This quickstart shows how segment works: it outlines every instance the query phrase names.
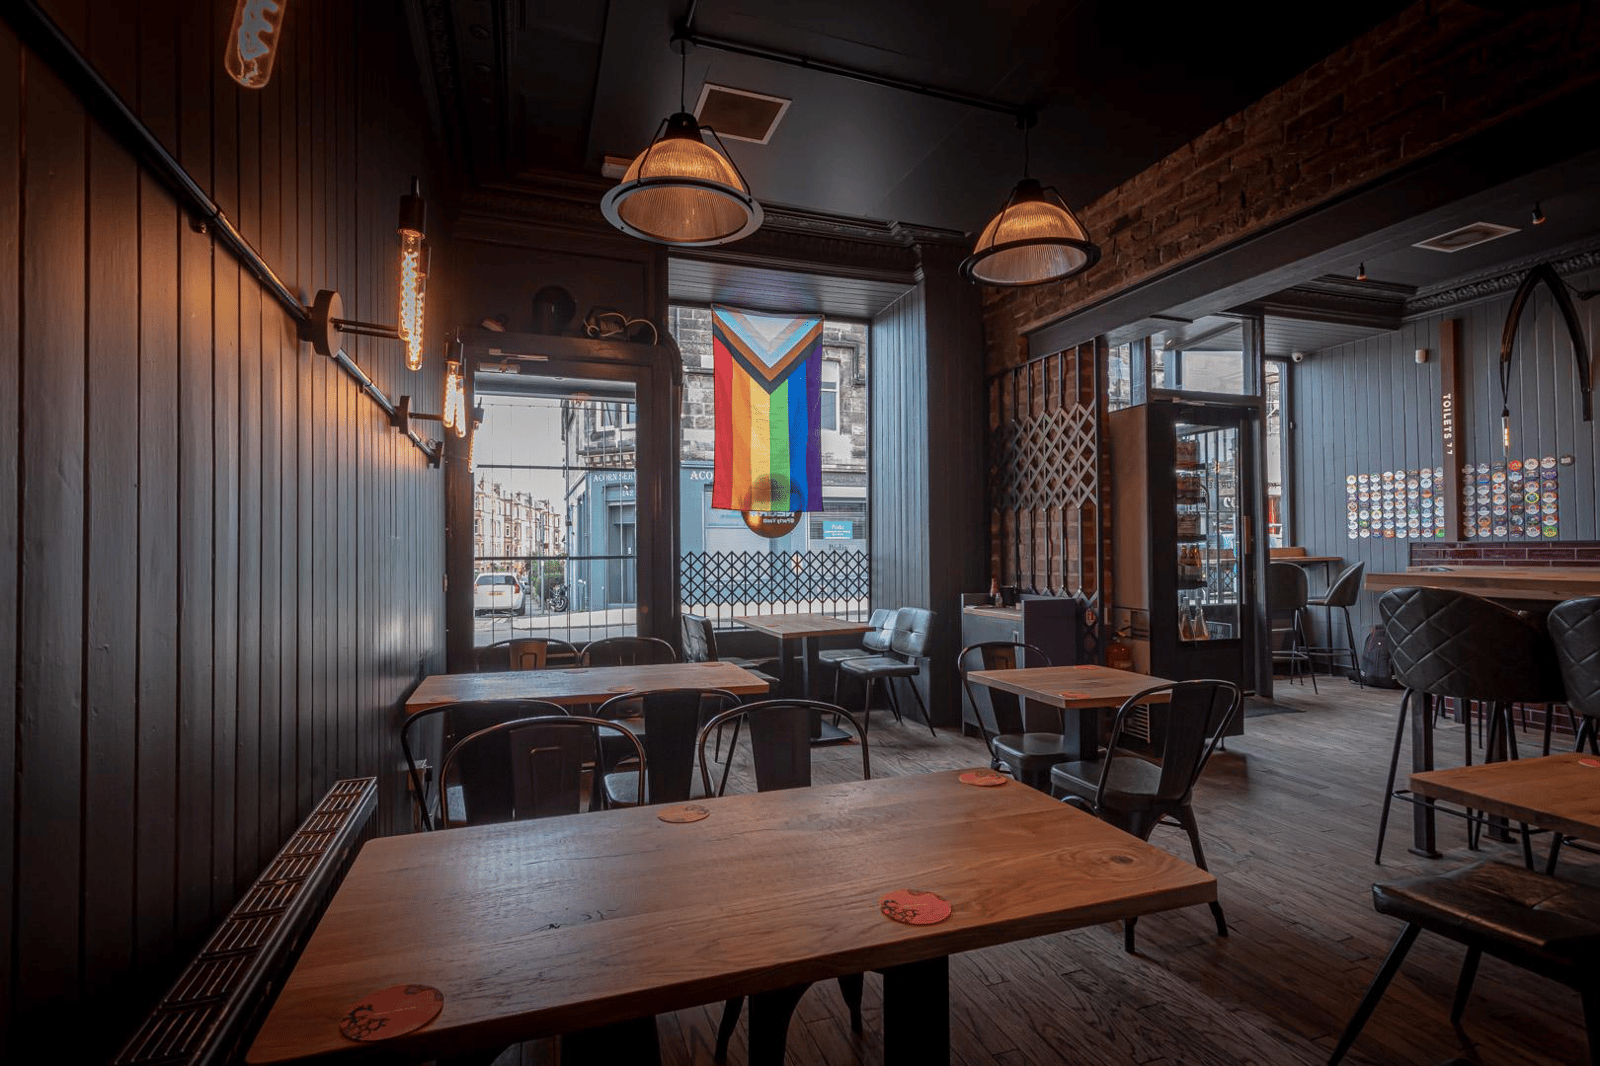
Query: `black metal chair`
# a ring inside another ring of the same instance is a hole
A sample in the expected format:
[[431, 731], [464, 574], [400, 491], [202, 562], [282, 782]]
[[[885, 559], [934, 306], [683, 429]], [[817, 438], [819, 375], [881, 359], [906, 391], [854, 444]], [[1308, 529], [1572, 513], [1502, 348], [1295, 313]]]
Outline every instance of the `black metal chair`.
[[[870, 758], [866, 734], [853, 714], [836, 705], [804, 699], [774, 699], [732, 708], [707, 721], [700, 731], [698, 743], [703, 789], [708, 796], [714, 793], [705, 748], [708, 737], [728, 723], [733, 723], [736, 748], [740, 724], [747, 725], [757, 792], [809, 787], [812, 782], [810, 728], [813, 714], [833, 715], [835, 721], [848, 720], [862, 748], [862, 780], [870, 780]], [[780, 1057], [787, 1031], [788, 1014], [782, 1011], [752, 1012], [751, 1044], [775, 1049]], [[863, 974], [854, 974], [837, 978], [849, 1011], [852, 1031], [862, 1032], [861, 1006], [864, 983]], [[723, 1060], [743, 1007], [744, 996], [726, 1000], [713, 1058]], [[734, 752], [730, 749], [729, 759], [714, 795], [724, 795]], [[767, 1019], [774, 1031], [757, 1031], [758, 1019]], [[791, 994], [781, 998], [786, 1003], [799, 999]]]
[[667, 641], [652, 637], [620, 636], [599, 639], [588, 643], [582, 651], [581, 666], [590, 667], [644, 665], [673, 663], [678, 661], [676, 650]]
[[842, 660], [838, 665], [839, 670], [861, 680], [864, 687], [862, 722], [869, 729], [872, 695], [878, 681], [883, 682], [891, 710], [898, 722], [904, 721], [894, 688], [893, 678], [910, 678], [910, 688], [932, 735], [937, 736], [926, 705], [916, 685], [916, 680], [921, 672], [920, 658], [925, 657], [935, 615], [932, 611], [921, 608], [902, 608], [897, 611], [891, 635], [889, 653]]
[[716, 641], [714, 625], [708, 617], [685, 612], [681, 616], [680, 627], [684, 662], [726, 662], [754, 673], [771, 686], [776, 687], [777, 679], [763, 671], [778, 661], [772, 657], [753, 659], [721, 656]]
[[515, 638], [497, 642], [474, 649], [474, 667], [476, 672], [498, 672], [516, 669], [538, 669], [575, 666], [581, 657], [578, 649], [569, 642], [553, 638]]
[[[1185, 829], [1197, 867], [1207, 869], [1192, 805], [1193, 787], [1243, 703], [1239, 686], [1223, 680], [1193, 680], [1153, 687], [1128, 698], [1119, 709], [1102, 759], [1060, 763], [1049, 770], [1052, 793], [1145, 841], [1159, 824]], [[1126, 748], [1123, 743], [1135, 713], [1146, 719], [1152, 752], [1151, 757]], [[1209, 902], [1219, 936], [1227, 936], [1227, 928], [1220, 902]], [[1125, 951], [1135, 952], [1135, 917], [1124, 924]]]
[[1317, 691], [1312, 659], [1308, 652], [1301, 615], [1309, 602], [1308, 578], [1302, 567], [1287, 562], [1269, 562], [1267, 569], [1266, 600], [1271, 627], [1272, 646], [1271, 655], [1274, 662], [1288, 662], [1290, 680], [1295, 681], [1302, 666], [1310, 677], [1313, 691]]
[[[401, 726], [400, 739], [414, 801], [418, 805], [422, 827], [431, 831], [435, 826], [427, 779], [416, 761], [412, 740], [416, 730], [436, 719], [442, 726], [441, 749], [449, 753], [462, 738], [502, 722], [537, 717], [567, 717], [566, 708], [540, 700], [502, 700], [447, 704], [410, 713]], [[508, 792], [502, 799], [501, 807], [509, 810], [510, 800]], [[467, 773], [478, 770], [469, 754]], [[439, 795], [444, 796], [441, 773]], [[442, 798], [439, 807], [444, 807]]]
[[[1486, 760], [1492, 760], [1501, 749], [1513, 760], [1519, 755], [1508, 712], [1514, 703], [1562, 703], [1561, 677], [1550, 636], [1540, 622], [1481, 597], [1455, 590], [1406, 586], [1386, 592], [1378, 599], [1379, 612], [1389, 643], [1395, 678], [1404, 688], [1387, 778], [1374, 861], [1380, 864], [1401, 746], [1412, 699], [1420, 694], [1426, 701], [1450, 697], [1462, 702], [1465, 764], [1472, 765], [1471, 701], [1489, 704]], [[1478, 822], [1468, 810], [1468, 842], [1476, 847]], [[1531, 846], [1523, 826], [1524, 856], [1531, 867]], [[1431, 715], [1431, 708], [1424, 707], [1415, 713]]]
[[621, 724], [600, 719], [560, 714], [513, 719], [482, 728], [460, 739], [445, 756], [440, 776], [442, 798], [453, 781], [460, 787], [463, 818], [456, 822], [449, 802], [441, 801], [441, 827], [488, 824], [581, 812], [584, 793], [583, 777], [591, 770], [601, 734], [618, 736], [633, 747], [637, 761], [636, 775], [643, 781], [648, 769], [646, 754], [636, 737]]
[[642, 718], [643, 731], [637, 731], [649, 756], [650, 772], [643, 780], [644, 792], [639, 791], [640, 778], [630, 772], [617, 770], [618, 764], [608, 758], [602, 782], [607, 804], [621, 807], [647, 804], [682, 802], [694, 797], [696, 740], [703, 723], [740, 704], [740, 697], [721, 689], [675, 688], [622, 694], [605, 702], [595, 711], [595, 718], [612, 721]]
[[[1561, 674], [1569, 713], [1575, 713], [1583, 720], [1575, 732], [1574, 751], [1581, 751], [1586, 742], [1592, 754], [1600, 755], [1600, 680], [1600, 597], [1584, 597], [1565, 601], [1557, 605], [1548, 615], [1547, 626]], [[1557, 832], [1553, 837], [1546, 873], [1554, 873], [1561, 847], [1568, 840]], [[1547, 707], [1545, 751], [1547, 751], [1551, 714]]]
[[818, 662], [830, 665], [834, 668], [835, 680], [833, 697], [835, 705], [840, 703], [840, 683], [842, 676], [838, 664], [848, 659], [862, 658], [887, 652], [890, 647], [896, 610], [880, 608], [872, 611], [869, 620], [872, 629], [862, 635], [859, 647], [822, 649], [817, 654]]
[[1450, 1013], [1451, 1024], [1459, 1026], [1482, 954], [1486, 954], [1574, 988], [1581, 994], [1589, 1045], [1589, 1062], [1600, 1066], [1600, 970], [1593, 962], [1600, 945], [1600, 888], [1570, 882], [1508, 864], [1484, 861], [1449, 873], [1372, 887], [1375, 910], [1407, 922], [1329, 1058], [1329, 1066], [1336, 1066], [1349, 1050], [1421, 931], [1427, 930], [1466, 946], [1467, 950]]
[[[1308, 599], [1307, 606], [1327, 608], [1328, 646], [1309, 647], [1304, 650], [1312, 660], [1326, 660], [1331, 674], [1335, 659], [1347, 658], [1352, 675], [1360, 687], [1364, 687], [1349, 609], [1355, 603], [1360, 592], [1366, 562], [1358, 562], [1344, 569], [1323, 594]], [[1347, 642], [1343, 648], [1334, 645], [1332, 618], [1334, 609], [1341, 610]]]
[[991, 752], [991, 768], [1010, 773], [1016, 780], [1040, 791], [1047, 791], [1051, 766], [1074, 759], [1076, 753], [1069, 749], [1061, 713], [1057, 716], [1057, 729], [1053, 732], [1027, 732], [1022, 699], [1010, 692], [971, 682], [968, 676], [972, 670], [1016, 669], [1024, 660], [1030, 666], [1051, 666], [1051, 660], [1033, 644], [997, 641], [969, 645], [958, 654], [957, 667], [966, 696], [973, 708], [986, 744]]

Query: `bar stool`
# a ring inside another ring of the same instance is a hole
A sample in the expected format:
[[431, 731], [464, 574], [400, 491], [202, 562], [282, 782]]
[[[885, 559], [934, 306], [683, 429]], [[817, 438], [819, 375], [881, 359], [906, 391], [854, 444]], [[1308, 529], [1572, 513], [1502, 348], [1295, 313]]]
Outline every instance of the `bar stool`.
[[[1268, 566], [1266, 599], [1273, 639], [1285, 634], [1288, 641], [1286, 647], [1274, 647], [1271, 652], [1274, 662], [1284, 660], [1288, 662], [1291, 682], [1296, 676], [1301, 663], [1310, 677], [1314, 694], [1317, 690], [1315, 675], [1302, 624], [1301, 612], [1309, 605], [1308, 580], [1302, 567], [1284, 562], [1270, 562]], [[1289, 626], [1278, 626], [1275, 617], [1281, 614], [1289, 614]]]
[[[1565, 601], [1556, 606], [1548, 615], [1548, 627], [1563, 680], [1569, 713], [1574, 712], [1583, 719], [1576, 732], [1574, 751], [1581, 751], [1587, 741], [1591, 753], [1600, 755], [1600, 681], [1600, 597], [1584, 597]], [[1552, 841], [1546, 872], [1553, 873], [1565, 838], [1557, 832]], [[1546, 733], [1547, 739], [1551, 715], [1546, 709]]]
[[[1509, 711], [1514, 703], [1559, 703], [1565, 699], [1552, 641], [1542, 625], [1504, 606], [1465, 592], [1425, 587], [1404, 587], [1385, 592], [1378, 600], [1379, 613], [1389, 641], [1395, 676], [1404, 689], [1381, 812], [1375, 863], [1379, 863], [1392, 799], [1401, 743], [1412, 698], [1420, 693], [1427, 700], [1444, 697], [1489, 704], [1489, 722], [1485, 758], [1492, 762], [1501, 746], [1512, 760], [1518, 757]], [[1470, 715], [1463, 728], [1466, 765], [1472, 764], [1472, 733]], [[1525, 825], [1523, 837], [1525, 858], [1531, 866], [1531, 853]], [[1475, 821], [1469, 821], [1469, 846], [1476, 846]], [[1428, 716], [1429, 707], [1417, 712]]]
[[[1307, 600], [1308, 606], [1327, 608], [1329, 646], [1305, 648], [1308, 657], [1327, 659], [1331, 673], [1334, 658], [1347, 655], [1352, 673], [1359, 686], [1364, 688], [1349, 610], [1356, 600], [1360, 591], [1365, 563], [1359, 562], [1344, 569], [1324, 593]], [[1344, 649], [1333, 645], [1332, 611], [1335, 607], [1342, 612], [1348, 645]]]

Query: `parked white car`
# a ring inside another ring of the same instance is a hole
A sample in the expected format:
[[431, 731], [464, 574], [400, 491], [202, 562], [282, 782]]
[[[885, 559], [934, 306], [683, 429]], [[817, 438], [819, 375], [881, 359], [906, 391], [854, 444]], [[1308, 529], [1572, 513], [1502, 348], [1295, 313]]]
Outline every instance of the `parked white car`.
[[479, 573], [475, 579], [474, 598], [474, 610], [476, 614], [500, 612], [519, 615], [525, 612], [526, 591], [520, 578], [511, 573]]

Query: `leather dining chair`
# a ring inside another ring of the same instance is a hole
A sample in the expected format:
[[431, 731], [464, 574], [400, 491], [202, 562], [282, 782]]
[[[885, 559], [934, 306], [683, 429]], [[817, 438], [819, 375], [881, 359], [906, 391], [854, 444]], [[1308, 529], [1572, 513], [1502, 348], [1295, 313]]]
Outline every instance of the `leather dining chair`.
[[862, 720], [865, 727], [870, 729], [870, 714], [873, 691], [879, 681], [883, 682], [891, 710], [898, 722], [903, 720], [893, 682], [897, 678], [906, 678], [931, 734], [938, 736], [915, 680], [921, 675], [921, 659], [925, 656], [935, 615], [932, 611], [920, 608], [900, 608], [895, 615], [888, 653], [842, 660], [837, 669], [863, 681], [864, 690]]
[[1045, 653], [1031, 644], [1000, 641], [990, 641], [967, 646], [958, 654], [957, 665], [965, 695], [972, 705], [991, 758], [991, 767], [1008, 773], [1018, 781], [1040, 791], [1047, 791], [1050, 767], [1075, 757], [1075, 747], [1069, 748], [1060, 713], [1055, 731], [1027, 732], [1022, 699], [1014, 693], [984, 685], [974, 685], [967, 677], [972, 670], [1014, 669], [1024, 661], [1031, 667], [1052, 665]]

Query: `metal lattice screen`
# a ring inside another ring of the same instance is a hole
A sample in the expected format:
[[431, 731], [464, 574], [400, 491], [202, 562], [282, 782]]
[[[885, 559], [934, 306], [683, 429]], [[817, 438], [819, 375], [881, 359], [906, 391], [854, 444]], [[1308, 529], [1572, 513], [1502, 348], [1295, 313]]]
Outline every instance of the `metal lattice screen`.
[[1108, 590], [1109, 546], [1104, 521], [1105, 459], [1100, 450], [1101, 388], [1105, 355], [1103, 344], [1090, 343], [1034, 360], [989, 378], [988, 454], [989, 458], [991, 569], [1003, 584], [1016, 584], [1023, 592], [1074, 597], [1084, 605], [1085, 641], [1081, 652], [1089, 662], [1100, 659], [1101, 617]]
[[740, 614], [819, 612], [854, 618], [864, 616], [870, 593], [870, 566], [867, 551], [851, 549], [797, 551], [718, 551], [685, 553], [679, 559], [680, 596], [685, 609], [723, 623]]

